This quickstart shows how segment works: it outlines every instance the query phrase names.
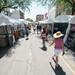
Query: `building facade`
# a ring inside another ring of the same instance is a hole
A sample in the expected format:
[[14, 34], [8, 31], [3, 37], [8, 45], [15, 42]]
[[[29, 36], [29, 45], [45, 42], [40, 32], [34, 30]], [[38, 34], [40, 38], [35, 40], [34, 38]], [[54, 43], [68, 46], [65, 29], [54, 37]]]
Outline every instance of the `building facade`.
[[13, 9], [7, 8], [6, 10], [1, 13], [3, 13], [8, 16], [12, 18], [19, 19], [24, 19], [24, 12], [19, 8]]
[[56, 6], [55, 6], [51, 8], [48, 8], [48, 22], [50, 20], [54, 20], [56, 16]]
[[44, 15], [41, 14], [36, 16], [36, 21], [39, 22], [37, 21], [42, 21], [44, 19]]
[[13, 18], [20, 19], [24, 19], [24, 12], [20, 9], [19, 8], [14, 10], [13, 11], [11, 17]]

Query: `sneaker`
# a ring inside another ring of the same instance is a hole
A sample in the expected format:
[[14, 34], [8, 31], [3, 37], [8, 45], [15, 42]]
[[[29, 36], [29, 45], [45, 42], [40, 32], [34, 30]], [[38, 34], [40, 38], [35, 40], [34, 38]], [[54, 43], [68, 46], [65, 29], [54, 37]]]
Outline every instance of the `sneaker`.
[[25, 39], [28, 40], [28, 38]]
[[40, 48], [45, 51], [48, 49], [45, 47]]
[[63, 50], [62, 57], [65, 53]]
[[54, 60], [54, 57], [51, 58]]

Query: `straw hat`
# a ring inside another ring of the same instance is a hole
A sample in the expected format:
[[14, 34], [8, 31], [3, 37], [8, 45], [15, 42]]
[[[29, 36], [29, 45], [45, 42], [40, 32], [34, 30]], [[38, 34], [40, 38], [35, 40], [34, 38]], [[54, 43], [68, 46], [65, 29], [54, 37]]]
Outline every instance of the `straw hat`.
[[63, 35], [60, 31], [56, 31], [58, 32], [54, 33], [53, 37], [54, 35], [54, 38], [58, 38], [64, 35], [64, 33]]

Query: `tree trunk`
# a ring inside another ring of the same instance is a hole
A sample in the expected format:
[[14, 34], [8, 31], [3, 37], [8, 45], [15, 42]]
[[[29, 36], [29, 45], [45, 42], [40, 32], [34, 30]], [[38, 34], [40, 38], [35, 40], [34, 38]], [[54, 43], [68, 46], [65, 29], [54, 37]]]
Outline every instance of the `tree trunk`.
[[0, 14], [2, 10], [0, 8]]
[[72, 5], [72, 15], [74, 15], [75, 13], [75, 5]]
[[3, 8], [0, 8], [0, 14], [2, 12]]

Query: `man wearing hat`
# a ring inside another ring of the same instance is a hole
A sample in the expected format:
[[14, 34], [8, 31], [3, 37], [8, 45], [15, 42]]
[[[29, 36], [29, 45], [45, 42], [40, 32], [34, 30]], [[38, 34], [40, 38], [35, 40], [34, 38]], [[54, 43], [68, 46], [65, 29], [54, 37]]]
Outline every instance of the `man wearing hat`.
[[63, 52], [64, 49], [64, 45], [62, 37], [64, 35], [59, 31], [57, 31], [57, 32], [53, 34], [54, 39], [52, 43], [51, 42], [51, 46], [54, 42], [55, 45], [54, 50], [54, 56], [52, 58], [55, 62], [56, 63], [56, 67], [58, 67], [58, 57], [61, 52]]

